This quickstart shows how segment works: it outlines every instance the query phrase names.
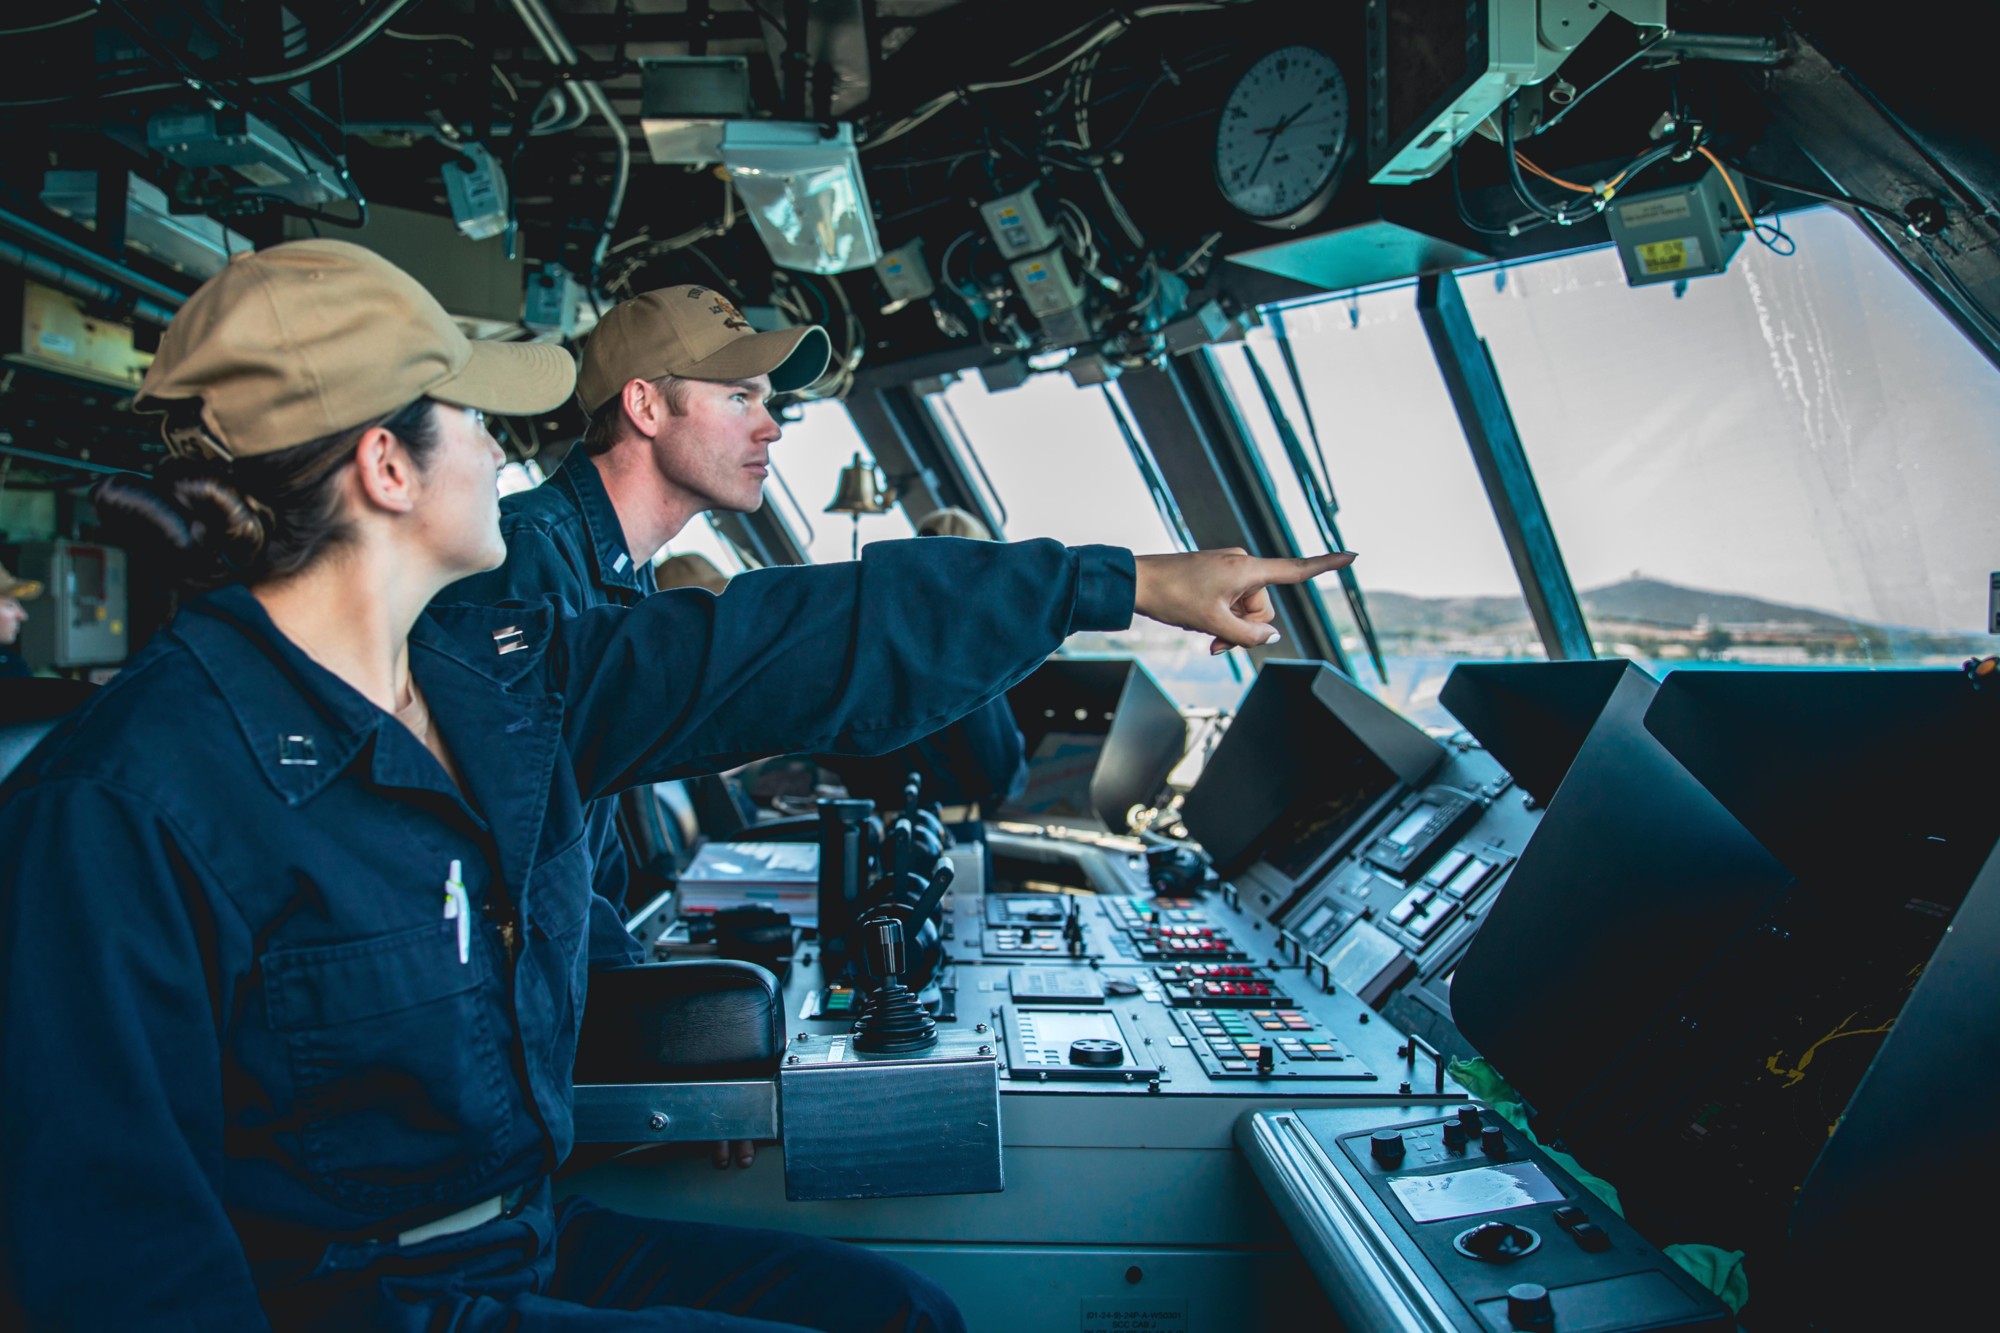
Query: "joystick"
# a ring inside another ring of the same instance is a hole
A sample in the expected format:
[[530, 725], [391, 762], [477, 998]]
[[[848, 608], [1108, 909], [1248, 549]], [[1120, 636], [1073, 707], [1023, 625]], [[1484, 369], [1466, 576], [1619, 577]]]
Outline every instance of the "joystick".
[[857, 928], [861, 970], [874, 985], [862, 1001], [853, 1031], [855, 1049], [872, 1053], [908, 1053], [928, 1049], [938, 1043], [936, 1024], [903, 980], [911, 965], [905, 942], [912, 937], [922, 939], [952, 881], [954, 871], [948, 863], [939, 866], [914, 906], [892, 899], [869, 911]]
[[900, 979], [905, 963], [903, 924], [893, 916], [884, 916], [865, 921], [861, 933], [862, 969], [876, 984], [853, 1028], [853, 1043], [856, 1050], [881, 1054], [900, 1054], [929, 1049], [938, 1042], [935, 1022]]

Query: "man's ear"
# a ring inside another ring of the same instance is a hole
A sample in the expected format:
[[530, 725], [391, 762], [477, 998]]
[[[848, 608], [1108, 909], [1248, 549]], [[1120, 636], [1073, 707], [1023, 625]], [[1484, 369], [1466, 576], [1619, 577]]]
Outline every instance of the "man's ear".
[[649, 381], [636, 378], [627, 381], [621, 392], [621, 403], [629, 423], [644, 438], [651, 439], [657, 436], [661, 428], [661, 417], [664, 406], [661, 391]]
[[410, 512], [415, 508], [418, 482], [417, 469], [407, 446], [393, 433], [378, 425], [366, 431], [359, 442], [355, 457], [355, 474], [362, 496], [369, 505], [385, 512], [401, 514]]

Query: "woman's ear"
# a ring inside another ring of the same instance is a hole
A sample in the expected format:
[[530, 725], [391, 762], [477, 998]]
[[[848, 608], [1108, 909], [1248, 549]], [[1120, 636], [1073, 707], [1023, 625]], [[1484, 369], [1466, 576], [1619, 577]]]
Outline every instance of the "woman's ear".
[[356, 478], [363, 497], [370, 506], [389, 513], [410, 513], [415, 507], [419, 478], [414, 459], [401, 439], [385, 428], [378, 426], [365, 431], [358, 445], [355, 456]]

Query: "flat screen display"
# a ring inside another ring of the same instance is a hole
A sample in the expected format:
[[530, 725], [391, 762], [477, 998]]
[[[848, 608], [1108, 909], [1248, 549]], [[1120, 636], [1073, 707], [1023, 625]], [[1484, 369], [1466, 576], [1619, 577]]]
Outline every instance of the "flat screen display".
[[1392, 1177], [1387, 1183], [1415, 1222], [1424, 1223], [1505, 1211], [1564, 1199], [1564, 1193], [1532, 1162], [1509, 1163], [1442, 1174]]
[[1270, 663], [1262, 670], [1184, 804], [1185, 823], [1226, 879], [1261, 861], [1296, 884], [1341, 841], [1386, 795], [1432, 770], [1444, 754], [1437, 744], [1343, 676], [1315, 663]]

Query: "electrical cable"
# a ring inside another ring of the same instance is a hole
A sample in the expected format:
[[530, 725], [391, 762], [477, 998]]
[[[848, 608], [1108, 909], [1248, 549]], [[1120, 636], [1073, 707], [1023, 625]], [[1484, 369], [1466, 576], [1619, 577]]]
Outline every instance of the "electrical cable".
[[1739, 161], [1731, 161], [1727, 165], [1746, 178], [1773, 189], [1873, 213], [1895, 222], [1899, 228], [1907, 230], [1910, 224], [1910, 217], [1900, 210], [1849, 195], [1775, 177], [1749, 168]]
[[2000, 332], [2000, 322], [1987, 312], [1984, 303], [1967, 287], [1959, 276], [1937, 252], [1930, 236], [1918, 234], [1915, 239], [1959, 299], [1958, 304], [1978, 323], [1985, 327], [1990, 339]]
[[148, 83], [130, 87], [107, 89], [87, 88], [50, 97], [0, 101], [0, 109], [19, 108], [57, 104], [84, 99], [100, 101], [192, 87], [198, 90], [210, 86], [226, 88], [239, 84], [267, 86], [297, 82], [347, 57], [369, 41], [413, 0], [383, 0], [376, 11], [360, 20], [349, 32], [325, 52], [302, 63], [275, 71], [241, 78], [192, 74], [182, 80]]
[[[469, 39], [459, 34], [451, 33], [406, 33], [386, 28], [381, 35], [396, 40], [424, 43], [448, 42], [457, 43], [477, 53], [477, 45]], [[494, 77], [506, 92], [510, 101], [519, 101], [519, 92], [497, 63], [492, 63], [489, 67]]]
[[1531, 161], [1523, 154], [1517, 151], [1515, 157], [1522, 167], [1539, 177], [1559, 187], [1583, 194], [1597, 194], [1595, 187], [1578, 184], [1557, 176], [1545, 170]]
[[1077, 62], [1123, 34], [1138, 20], [1161, 15], [1195, 12], [1209, 12], [1230, 7], [1243, 0], [1209, 0], [1205, 3], [1155, 5], [1118, 13], [1111, 21], [1104, 23], [1061, 58], [1032, 73], [1003, 79], [967, 84], [938, 95], [920, 106], [902, 120], [890, 125], [863, 145], [862, 152], [878, 148], [911, 132], [944, 110], [976, 93], [1006, 89], [1034, 83]]
[[1529, 137], [1535, 137], [1553, 128], [1594, 92], [1648, 52], [1669, 34], [1669, 29], [1662, 30], [1576, 96], [1553, 117], [1533, 131]]
[[1451, 171], [1454, 199], [1460, 221], [1471, 230], [1487, 235], [1515, 237], [1545, 224], [1545, 220], [1533, 214], [1525, 214], [1502, 226], [1481, 223], [1472, 217], [1467, 209], [1460, 179], [1458, 160], [1460, 149], [1454, 149], [1451, 155]]
[[[1720, 158], [1704, 145], [1696, 144], [1696, 151], [1709, 160], [1722, 179], [1753, 237], [1775, 253], [1788, 256], [1796, 251], [1796, 245], [1781, 227], [1767, 228], [1775, 233], [1773, 239], [1765, 236], [1766, 224], [1759, 224], [1739, 190], [1731, 173]], [[1780, 249], [1777, 240], [1784, 240], [1790, 248]]]
[[65, 27], [96, 16], [99, 11], [93, 7], [61, 18], [34, 25], [16, 28], [0, 29], [0, 37], [24, 35]]

